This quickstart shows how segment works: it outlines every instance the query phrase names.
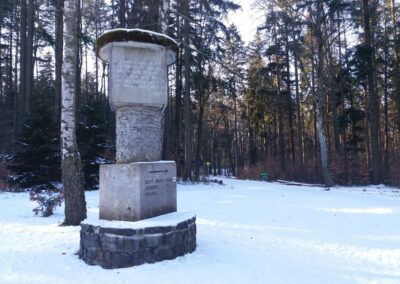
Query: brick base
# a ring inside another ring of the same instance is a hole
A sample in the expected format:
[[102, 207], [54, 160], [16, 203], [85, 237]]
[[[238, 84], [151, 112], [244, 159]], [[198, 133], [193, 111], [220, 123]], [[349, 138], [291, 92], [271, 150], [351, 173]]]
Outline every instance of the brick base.
[[142, 228], [138, 229], [110, 228], [85, 223], [81, 225], [80, 239], [80, 248], [79, 255], [88, 265], [99, 265], [106, 269], [128, 267], [140, 265], [146, 263], [152, 263], [172, 259], [194, 251], [196, 247], [196, 218], [193, 217], [174, 226], [152, 227]]

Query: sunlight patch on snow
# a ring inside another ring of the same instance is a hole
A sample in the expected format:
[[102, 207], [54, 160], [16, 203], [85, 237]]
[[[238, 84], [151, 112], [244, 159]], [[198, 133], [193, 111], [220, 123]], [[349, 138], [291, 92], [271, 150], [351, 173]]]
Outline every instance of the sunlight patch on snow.
[[367, 279], [363, 277], [353, 277], [352, 280], [357, 284], [397, 284], [400, 282], [396, 279], [381, 279], [383, 278], [376, 280]]
[[380, 215], [389, 214], [393, 214], [394, 210], [391, 208], [320, 208], [317, 210], [322, 211], [334, 213], [354, 214], [376, 214]]
[[358, 270], [364, 270], [372, 274], [381, 275], [383, 274], [389, 276], [400, 276], [400, 249], [365, 248], [367, 247], [348, 245], [344, 245], [336, 243], [330, 243], [311, 241], [307, 241], [299, 239], [287, 239], [282, 241], [281, 245], [282, 245], [291, 250], [298, 250], [310, 253], [311, 251], [324, 257], [324, 260], [332, 265], [341, 265], [346, 262], [348, 267], [354, 267]]
[[199, 225], [203, 225], [216, 227], [232, 229], [245, 230], [249, 230], [268, 231], [266, 230], [273, 231], [296, 231], [296, 232], [300, 231], [304, 232], [308, 230], [295, 228], [279, 226], [273, 226], [251, 225], [243, 224], [224, 222], [216, 221], [199, 218], [197, 218], [196, 223]]
[[353, 236], [354, 239], [366, 240], [380, 242], [400, 242], [400, 234], [398, 235], [387, 235], [373, 236], [369, 236], [361, 235]]
[[210, 226], [221, 227], [237, 229], [247, 229], [264, 230], [265, 228], [264, 226], [254, 225], [236, 224], [234, 223], [222, 222], [211, 220], [209, 220], [201, 218], [197, 218], [196, 223], [199, 225], [205, 225]]
[[[76, 247], [75, 241], [79, 239], [79, 235], [70, 234], [75, 233], [79, 230], [75, 227], [61, 227], [57, 224], [45, 225], [10, 224], [9, 224], [2, 224], [2, 229], [8, 233], [4, 237], [0, 239], [0, 246], [3, 251], [26, 253], [41, 253], [44, 249], [48, 252], [52, 252], [54, 241], [59, 241], [65, 244], [71, 243]], [[38, 243], [33, 241], [39, 238], [43, 240]], [[24, 246], [20, 244], [24, 242]], [[18, 235], [18, 238], [14, 237]]]
[[58, 224], [54, 224], [45, 226], [41, 225], [37, 225], [17, 224], [2, 224], [2, 229], [10, 233], [21, 233], [23, 236], [29, 234], [50, 234], [56, 231], [60, 232]]
[[59, 279], [55, 277], [51, 277], [47, 275], [42, 274], [42, 275], [27, 274], [17, 273], [7, 273], [7, 275], [4, 275], [0, 276], [0, 283], [16, 283], [20, 284], [27, 283], [52, 283], [59, 282]]

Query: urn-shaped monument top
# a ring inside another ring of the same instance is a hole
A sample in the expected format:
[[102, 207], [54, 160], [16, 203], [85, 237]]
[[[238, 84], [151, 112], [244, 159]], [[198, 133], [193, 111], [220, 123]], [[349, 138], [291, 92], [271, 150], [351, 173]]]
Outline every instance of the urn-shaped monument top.
[[97, 55], [104, 61], [109, 62], [109, 97], [112, 108], [116, 108], [124, 106], [136, 104], [154, 106], [163, 106], [167, 104], [167, 66], [175, 62], [175, 56], [178, 50], [178, 44], [171, 38], [165, 35], [149, 31], [138, 29], [116, 29], [104, 33], [97, 39], [96, 46]]

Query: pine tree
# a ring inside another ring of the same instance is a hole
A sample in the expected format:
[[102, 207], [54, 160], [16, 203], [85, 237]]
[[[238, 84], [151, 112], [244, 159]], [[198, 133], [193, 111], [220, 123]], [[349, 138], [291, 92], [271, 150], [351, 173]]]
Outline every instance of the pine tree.
[[105, 119], [104, 115], [107, 102], [97, 98], [89, 100], [86, 104], [81, 107], [80, 114], [80, 120], [77, 126], [77, 138], [79, 150], [81, 155], [85, 185], [84, 186], [86, 190], [98, 189], [99, 177], [99, 165], [108, 163], [112, 163], [112, 161], [106, 157], [106, 151], [111, 148], [107, 134], [108, 123]]
[[61, 177], [60, 166], [59, 142], [58, 129], [54, 121], [50, 107], [51, 103], [50, 98], [43, 94], [35, 94], [32, 112], [26, 116], [22, 125], [18, 142], [18, 150], [15, 155], [9, 168], [14, 174], [11, 182], [22, 188], [34, 187], [43, 185], [52, 190], [55, 182], [59, 182]]

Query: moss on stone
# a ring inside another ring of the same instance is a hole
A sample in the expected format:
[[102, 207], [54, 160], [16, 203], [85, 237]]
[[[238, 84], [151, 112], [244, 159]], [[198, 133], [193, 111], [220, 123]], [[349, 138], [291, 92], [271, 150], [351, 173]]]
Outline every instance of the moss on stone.
[[96, 55], [99, 56], [99, 52], [102, 47], [109, 43], [114, 42], [125, 42], [132, 41], [148, 43], [161, 45], [166, 47], [170, 49], [176, 53], [178, 53], [179, 49], [178, 43], [168, 36], [149, 31], [138, 29], [114, 29], [99, 36], [96, 41]]

